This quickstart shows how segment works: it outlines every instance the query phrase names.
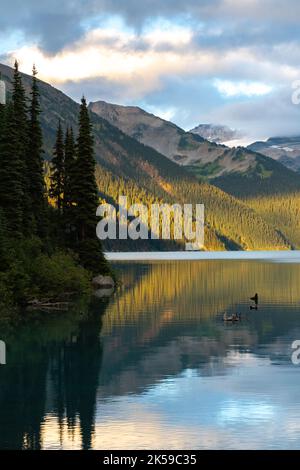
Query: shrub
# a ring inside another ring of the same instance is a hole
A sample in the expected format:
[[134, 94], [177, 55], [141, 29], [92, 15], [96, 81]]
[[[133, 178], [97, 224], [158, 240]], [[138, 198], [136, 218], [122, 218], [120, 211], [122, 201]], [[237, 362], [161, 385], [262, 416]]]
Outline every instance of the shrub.
[[50, 256], [41, 253], [34, 261], [32, 265], [31, 276], [31, 284], [39, 289], [39, 295], [45, 297], [49, 296], [54, 297], [58, 297], [65, 293], [77, 293], [75, 294], [89, 293], [91, 288], [91, 277], [90, 273], [80, 266], [76, 265], [76, 261], [70, 253], [59, 251]]
[[89, 271], [80, 266], [77, 257], [71, 252], [61, 251], [56, 251], [52, 254], [48, 254], [42, 251], [42, 244], [39, 238], [34, 238], [28, 239], [23, 239], [10, 244], [7, 251], [8, 267], [0, 272], [0, 296], [1, 300], [0, 304], [3, 308], [13, 304], [18, 305], [26, 304], [28, 300], [35, 298], [58, 298], [66, 293], [82, 294], [89, 293], [91, 289], [91, 275]]

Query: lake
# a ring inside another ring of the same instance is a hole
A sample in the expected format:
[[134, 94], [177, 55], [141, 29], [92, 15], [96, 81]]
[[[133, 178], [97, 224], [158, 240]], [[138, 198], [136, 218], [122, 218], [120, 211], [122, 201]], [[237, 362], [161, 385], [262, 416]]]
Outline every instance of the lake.
[[[122, 262], [115, 265], [122, 282], [121, 288], [109, 299], [94, 301], [87, 313], [79, 307], [75, 312], [34, 314], [21, 322], [0, 324], [0, 338], [7, 344], [7, 365], [0, 365], [0, 449], [292, 449], [300, 449], [300, 367], [291, 362], [293, 341], [300, 339], [300, 263], [277, 260], [204, 259], [200, 260]], [[223, 323], [223, 313], [241, 313], [241, 322]], [[257, 291], [259, 295], [258, 310], [250, 310], [251, 298]]]

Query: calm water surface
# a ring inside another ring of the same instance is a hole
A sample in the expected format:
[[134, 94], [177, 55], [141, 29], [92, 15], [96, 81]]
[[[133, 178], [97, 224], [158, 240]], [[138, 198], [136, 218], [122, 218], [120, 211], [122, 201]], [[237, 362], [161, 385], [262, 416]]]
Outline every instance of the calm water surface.
[[[300, 367], [291, 363], [291, 343], [300, 338], [300, 265], [296, 263], [278, 263], [262, 261], [247, 261], [214, 260], [153, 263], [124, 263], [117, 266], [124, 285], [109, 301], [101, 300], [91, 307], [88, 315], [81, 312], [43, 314], [43, 320], [37, 315], [16, 327], [5, 324], [0, 326], [0, 338], [7, 343], [7, 365], [0, 367], [0, 448], [87, 449], [136, 449], [140, 448], [189, 449], [300, 449]], [[224, 325], [222, 319], [224, 311], [242, 313], [242, 322]], [[250, 298], [257, 291], [260, 296], [259, 311], [249, 310]]]

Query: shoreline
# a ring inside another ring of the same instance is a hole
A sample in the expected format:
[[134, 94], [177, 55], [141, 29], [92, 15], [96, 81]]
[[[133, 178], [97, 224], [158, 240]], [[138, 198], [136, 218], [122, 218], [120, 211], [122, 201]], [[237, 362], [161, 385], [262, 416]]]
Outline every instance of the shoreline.
[[300, 250], [293, 251], [243, 251], [203, 252], [188, 251], [172, 252], [105, 252], [104, 255], [108, 261], [180, 261], [213, 260], [260, 260], [280, 262], [300, 262]]

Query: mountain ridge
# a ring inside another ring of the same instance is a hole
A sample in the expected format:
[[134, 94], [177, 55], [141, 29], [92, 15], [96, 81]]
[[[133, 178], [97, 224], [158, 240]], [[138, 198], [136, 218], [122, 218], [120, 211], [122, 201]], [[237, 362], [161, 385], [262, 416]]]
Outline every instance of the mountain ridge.
[[[265, 222], [264, 219], [242, 202], [219, 189], [206, 183], [199, 183], [196, 177], [185, 168], [172, 161], [151, 147], [143, 144], [126, 134], [103, 118], [91, 112], [95, 145], [95, 156], [101, 176], [98, 180], [99, 194], [103, 200], [116, 199], [120, 191], [124, 191], [123, 195], [128, 195], [136, 202], [140, 202], [142, 188], [144, 193], [143, 198], [147, 204], [154, 200], [159, 200], [170, 203], [205, 203], [206, 221], [206, 242], [205, 249], [209, 250], [238, 249], [289, 249], [292, 245], [276, 231], [276, 226]], [[64, 130], [69, 124], [73, 126], [76, 134], [79, 105], [62, 92], [42, 81], [38, 81], [41, 98], [41, 122], [45, 139], [45, 159], [49, 161], [51, 157], [57, 126], [60, 118]], [[10, 92], [13, 70], [0, 64], [0, 70], [8, 85], [8, 92]], [[27, 93], [30, 92], [31, 77], [27, 75], [22, 75]], [[145, 249], [145, 246], [134, 243], [134, 250]], [[258, 228], [253, 234], [253, 226]], [[203, 140], [199, 137], [196, 142]], [[152, 249], [148, 244], [147, 249]]]
[[225, 125], [216, 124], [210, 123], [205, 124], [200, 124], [195, 127], [188, 132], [198, 135], [203, 138], [211, 142], [214, 142], [218, 144], [226, 144], [226, 142], [232, 141], [236, 140], [242, 136], [240, 132]]
[[296, 172], [300, 172], [300, 136], [293, 136], [289, 137], [272, 137], [264, 141], [257, 141], [251, 144], [246, 148], [260, 153], [277, 161], [281, 163], [288, 168]]
[[[99, 116], [105, 119], [128, 135], [146, 145], [150, 146], [173, 161], [186, 169], [201, 181], [207, 181], [221, 187], [223, 180], [234, 176], [243, 178], [247, 184], [250, 182], [262, 187], [260, 180], [269, 178], [268, 187], [274, 187], [274, 183], [280, 181], [277, 175], [284, 171], [285, 177], [285, 187], [287, 178], [293, 190], [300, 189], [300, 185], [293, 171], [286, 169], [281, 163], [247, 148], [241, 147], [232, 148], [206, 140], [201, 136], [185, 131], [173, 123], [149, 113], [138, 107], [130, 107], [112, 104], [102, 101], [89, 103], [89, 108]], [[277, 190], [284, 190], [283, 186]]]

